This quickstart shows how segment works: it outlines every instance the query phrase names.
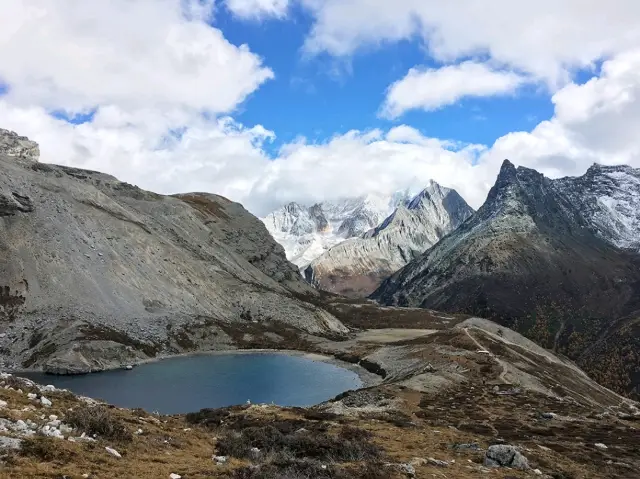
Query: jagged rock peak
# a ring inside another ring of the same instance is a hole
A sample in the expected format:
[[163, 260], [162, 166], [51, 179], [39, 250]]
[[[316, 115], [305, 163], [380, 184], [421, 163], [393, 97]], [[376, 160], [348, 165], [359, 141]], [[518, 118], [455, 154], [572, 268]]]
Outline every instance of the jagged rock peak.
[[40, 155], [39, 145], [35, 142], [30, 140], [26, 137], [20, 136], [16, 133], [12, 131], [0, 128], [0, 154], [25, 160], [37, 162]]

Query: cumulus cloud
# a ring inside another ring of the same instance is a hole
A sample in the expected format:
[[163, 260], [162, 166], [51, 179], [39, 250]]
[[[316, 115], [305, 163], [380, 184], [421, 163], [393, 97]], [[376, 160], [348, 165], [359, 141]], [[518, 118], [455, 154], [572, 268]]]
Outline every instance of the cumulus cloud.
[[[274, 159], [266, 153], [265, 144], [276, 136], [266, 125], [242, 126], [227, 114], [273, 74], [249, 48], [229, 44], [220, 31], [206, 23], [213, 13], [211, 0], [94, 0], [89, 7], [83, 0], [6, 0], [0, 20], [0, 84], [8, 83], [8, 93], [0, 97], [0, 126], [28, 135], [41, 144], [43, 161], [100, 170], [142, 187], [165, 193], [209, 190], [243, 203], [260, 216], [288, 201], [307, 203], [346, 196], [424, 186], [430, 178], [458, 190], [474, 208], [482, 204], [504, 157], [552, 176], [583, 173], [593, 161], [609, 164], [627, 163], [640, 168], [640, 47], [619, 52], [603, 63], [600, 73], [584, 84], [568, 83], [554, 93], [555, 115], [530, 131], [509, 133], [490, 145], [465, 145], [456, 141], [433, 138], [406, 124], [387, 130], [352, 131], [315, 144], [302, 138], [282, 147]], [[568, 65], [591, 61], [603, 52], [620, 48], [624, 37], [630, 41], [635, 33], [617, 12], [624, 2], [612, 0], [610, 18], [620, 29], [605, 39], [606, 24], [583, 31], [584, 50], [577, 57], [535, 50], [539, 63], [526, 58], [539, 35], [522, 23], [520, 33], [529, 39], [518, 57], [522, 71], [549, 77]], [[440, 96], [450, 102], [464, 95], [485, 94], [493, 88], [446, 83], [437, 75], [470, 67], [472, 63], [429, 73], [432, 86], [441, 82]], [[467, 31], [457, 36], [441, 28], [430, 35], [439, 39], [439, 52], [470, 52]], [[512, 45], [498, 42], [505, 32], [495, 31], [478, 44], [491, 45], [491, 54], [509, 60]], [[77, 126], [51, 116], [51, 109], [73, 112], [94, 111], [91, 120]], [[400, 22], [397, 30], [382, 29], [387, 39], [403, 37], [423, 21], [410, 16], [407, 24]], [[321, 45], [349, 45], [351, 36], [328, 29]], [[403, 11], [405, 0], [401, 0], [389, 11], [383, 1], [376, 26], [388, 25], [387, 17]], [[573, 0], [561, 3], [578, 17], [562, 26], [571, 31], [587, 12], [572, 12]], [[420, 109], [436, 103], [430, 92], [417, 89]], [[473, 0], [464, 0], [471, 9], [465, 15], [480, 24], [484, 10], [473, 10]], [[312, 4], [318, 14], [337, 8], [332, 0]], [[403, 95], [396, 95], [395, 108], [414, 107]], [[361, 32], [354, 47], [375, 40]], [[310, 41], [320, 41], [321, 15]], [[357, 0], [341, 0], [347, 9], [357, 5]], [[504, 75], [482, 66], [483, 73]], [[542, 21], [541, 30], [556, 31]], [[595, 4], [582, 7], [588, 11], [600, 8]], [[561, 44], [558, 52], [575, 51]], [[564, 31], [553, 38], [562, 44]], [[412, 8], [422, 11], [421, 1]]]
[[640, 165], [640, 142], [637, 137], [640, 121], [640, 51], [623, 54], [605, 63], [601, 75], [583, 84], [569, 84], [554, 95], [555, 115], [528, 132], [514, 132], [501, 137], [492, 145], [466, 145], [429, 137], [405, 124], [387, 130], [352, 131], [315, 144], [304, 139], [283, 146], [275, 159], [268, 157], [263, 147], [275, 134], [260, 126], [247, 128], [226, 117], [217, 119], [194, 113], [190, 110], [140, 110], [133, 113], [114, 107], [100, 108], [92, 122], [76, 126], [53, 118], [40, 108], [17, 107], [0, 100], [0, 118], [3, 125], [32, 137], [41, 143], [43, 160], [105, 171], [148, 189], [168, 193], [200, 190], [216, 192], [244, 204], [257, 215], [263, 215], [289, 201], [307, 203], [373, 192], [387, 192], [424, 185], [431, 179], [458, 190], [471, 205], [477, 208], [482, 204], [503, 160], [507, 157], [517, 164], [534, 168], [551, 177], [582, 174], [592, 163]]
[[281, 18], [286, 16], [289, 5], [289, 0], [225, 0], [226, 7], [236, 16], [245, 19], [260, 19], [266, 17], [272, 17]]
[[269, 161], [262, 149], [263, 143], [273, 138], [273, 133], [260, 126], [245, 128], [228, 117], [212, 118], [190, 112], [180, 111], [168, 112], [152, 109], [130, 113], [113, 106], [100, 109], [91, 123], [76, 125], [57, 119], [38, 107], [25, 108], [12, 106], [5, 101], [0, 101], [0, 123], [3, 127], [16, 131], [37, 141], [41, 150], [41, 161], [106, 172], [126, 181], [150, 190], [167, 194], [191, 191], [214, 192], [243, 202]]
[[262, 61], [245, 46], [237, 47], [226, 40], [221, 31], [205, 23], [214, 5], [211, 0], [57, 0], [3, 0], [0, 18], [0, 79], [10, 86], [8, 97], [16, 105], [37, 105], [50, 109], [81, 111], [97, 106], [114, 104], [131, 109], [154, 105], [160, 108], [194, 108], [217, 112], [230, 112], [265, 81], [273, 77], [273, 72], [262, 65]]
[[430, 54], [438, 60], [448, 62], [477, 55], [488, 56], [498, 62], [547, 80], [551, 84], [561, 84], [569, 79], [572, 69], [589, 67], [598, 60], [640, 44], [640, 3], [635, 0], [613, 0], [606, 2], [575, 0], [543, 0], [533, 1], [493, 0], [488, 4], [486, 0], [460, 0], [456, 2], [437, 0], [300, 0], [314, 15], [315, 23], [304, 47], [311, 53], [327, 52], [338, 56], [349, 55], [363, 47], [374, 47], [384, 42], [392, 42], [419, 37], [423, 38]]
[[621, 54], [603, 64], [600, 75], [583, 84], [570, 83], [551, 97], [555, 107], [554, 117], [537, 125], [531, 132], [512, 133], [497, 140], [491, 151], [496, 155], [511, 155], [515, 160], [554, 176], [581, 174], [588, 165], [594, 162], [606, 164], [628, 164], [640, 168], [640, 138], [637, 133], [640, 128], [640, 49], [636, 49]]
[[450, 150], [450, 143], [424, 136], [409, 126], [400, 126], [385, 133], [379, 130], [365, 131], [351, 131], [320, 144], [300, 142], [286, 146], [277, 159], [268, 163], [264, 171], [248, 196], [248, 205], [259, 214], [263, 214], [289, 201], [296, 201], [309, 204], [319, 201], [376, 192], [390, 193], [401, 189], [425, 187], [430, 178], [464, 193], [466, 198], [476, 205], [481, 204], [492, 181], [493, 172], [486, 168], [478, 168], [472, 165], [478, 154], [477, 146], [473, 145], [454, 151]]
[[640, 129], [640, 49], [621, 54], [603, 64], [600, 75], [583, 84], [569, 83], [552, 97], [556, 112], [551, 119], [541, 122], [531, 131], [513, 132], [503, 136], [492, 145], [460, 145], [454, 142], [429, 138], [405, 124], [387, 131], [353, 132], [335, 137], [321, 145], [299, 142], [284, 149], [278, 159], [270, 163], [255, 185], [247, 200], [254, 210], [261, 213], [261, 205], [276, 206], [287, 201], [298, 201], [309, 204], [323, 199], [377, 191], [392, 191], [412, 185], [423, 185], [431, 178], [458, 191], [476, 209], [483, 203], [503, 160], [508, 158], [518, 165], [534, 168], [550, 177], [582, 175], [593, 162], [604, 164], [628, 164], [640, 169], [640, 137], [636, 134]]
[[494, 70], [485, 64], [468, 61], [458, 64], [435, 69], [424, 69], [414, 68], [409, 71], [405, 77], [390, 85], [381, 113], [384, 117], [395, 118], [412, 109], [435, 110], [445, 106], [453, 104], [466, 97], [480, 97], [502, 95], [512, 93], [525, 81], [524, 77], [513, 72]]

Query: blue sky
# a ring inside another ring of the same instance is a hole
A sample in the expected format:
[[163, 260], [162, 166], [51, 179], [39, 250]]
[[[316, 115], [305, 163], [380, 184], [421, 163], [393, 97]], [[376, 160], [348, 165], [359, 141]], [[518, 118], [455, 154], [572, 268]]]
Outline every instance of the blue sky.
[[138, 0], [3, 0], [0, 14], [0, 124], [40, 143], [41, 161], [104, 171], [143, 188], [163, 193], [210, 191], [240, 202], [260, 216], [290, 201], [308, 203], [377, 192], [386, 194], [434, 181], [457, 190], [474, 208], [482, 205], [504, 158], [554, 177], [581, 174], [593, 163], [640, 165], [640, 3], [634, 0], [586, 3], [582, 0], [489, 0], [461, 0], [452, 3], [433, 0]]
[[498, 138], [511, 131], [529, 130], [541, 120], [551, 118], [554, 113], [548, 90], [540, 85], [522, 88], [516, 95], [490, 98], [467, 98], [454, 105], [429, 112], [411, 111], [394, 120], [381, 118], [379, 112], [389, 85], [403, 77], [410, 68], [419, 64], [432, 69], [442, 65], [430, 58], [420, 42], [408, 40], [384, 44], [378, 48], [367, 49], [349, 58], [335, 58], [329, 55], [310, 56], [303, 52], [304, 41], [312, 27], [313, 18], [301, 8], [291, 8], [287, 20], [272, 18], [256, 21], [238, 19], [226, 9], [219, 9], [212, 24], [223, 31], [226, 38], [237, 45], [248, 44], [252, 51], [264, 58], [265, 62], [275, 73], [275, 77], [251, 95], [234, 116], [245, 124], [264, 124], [276, 133], [277, 137], [268, 147], [271, 155], [282, 145], [302, 136], [313, 142], [323, 141], [332, 136], [352, 130], [387, 129], [400, 124], [409, 124], [427, 136], [464, 142], [490, 145]]

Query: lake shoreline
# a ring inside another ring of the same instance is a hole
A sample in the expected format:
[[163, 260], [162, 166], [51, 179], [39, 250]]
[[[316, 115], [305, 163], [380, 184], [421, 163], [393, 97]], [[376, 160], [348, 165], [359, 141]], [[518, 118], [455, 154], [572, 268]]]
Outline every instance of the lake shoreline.
[[259, 349], [229, 349], [202, 351], [197, 351], [174, 354], [159, 355], [155, 357], [132, 362], [126, 365], [122, 365], [111, 367], [106, 367], [102, 369], [85, 373], [75, 374], [66, 374], [60, 375], [56, 374], [46, 373], [42, 370], [21, 368], [14, 368], [6, 371], [18, 376], [22, 373], [43, 373], [52, 376], [73, 376], [89, 374], [96, 374], [102, 372], [122, 370], [126, 370], [130, 365], [134, 368], [148, 364], [156, 363], [173, 359], [200, 356], [261, 354], [281, 354], [296, 357], [301, 357], [313, 361], [321, 361], [353, 372], [357, 374], [362, 384], [361, 388], [366, 388], [378, 385], [382, 382], [383, 378], [367, 370], [360, 365], [343, 361], [332, 356], [298, 350], [290, 350], [261, 348]]

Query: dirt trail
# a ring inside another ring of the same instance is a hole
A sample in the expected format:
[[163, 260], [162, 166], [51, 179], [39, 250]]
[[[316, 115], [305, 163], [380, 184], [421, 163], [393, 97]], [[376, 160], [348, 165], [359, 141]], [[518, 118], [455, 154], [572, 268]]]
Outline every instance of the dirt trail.
[[465, 333], [481, 351], [488, 355], [500, 365], [502, 369], [502, 371], [499, 376], [499, 378], [504, 384], [509, 384], [505, 377], [508, 371], [506, 364], [501, 360], [493, 353], [489, 350], [484, 347], [480, 342], [469, 333], [468, 328], [463, 328]]

